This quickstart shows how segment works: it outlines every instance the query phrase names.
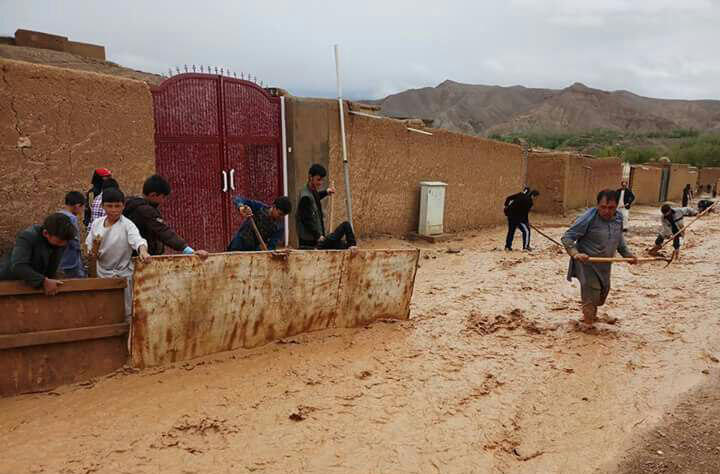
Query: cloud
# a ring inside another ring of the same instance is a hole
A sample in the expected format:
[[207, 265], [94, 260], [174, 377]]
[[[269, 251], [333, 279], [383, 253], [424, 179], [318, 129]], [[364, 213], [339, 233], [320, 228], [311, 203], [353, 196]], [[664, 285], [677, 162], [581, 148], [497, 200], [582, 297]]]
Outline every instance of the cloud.
[[580, 81], [602, 89], [626, 89], [647, 96], [661, 95], [682, 98], [720, 98], [720, 60], [715, 51], [719, 41], [720, 5], [710, 0], [487, 0], [483, 1], [375, 0], [352, 2], [345, 0], [277, 0], [273, 2], [218, 0], [201, 3], [187, 0], [170, 0], [110, 2], [38, 0], [3, 4], [0, 31], [11, 33], [19, 27], [68, 35], [75, 40], [106, 44], [109, 59], [130, 67], [160, 73], [185, 64], [221, 66], [248, 73], [299, 95], [335, 97], [335, 70], [332, 46], [340, 43], [344, 95], [351, 98], [376, 98], [405, 89], [434, 86], [448, 78], [459, 82], [557, 88]]

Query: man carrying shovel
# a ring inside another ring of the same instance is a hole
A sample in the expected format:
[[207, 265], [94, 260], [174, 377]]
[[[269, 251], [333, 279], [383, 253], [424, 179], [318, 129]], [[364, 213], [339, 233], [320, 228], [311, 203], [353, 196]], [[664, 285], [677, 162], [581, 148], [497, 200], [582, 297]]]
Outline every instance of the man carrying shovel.
[[635, 264], [638, 260], [627, 247], [623, 235], [623, 216], [617, 212], [618, 202], [618, 193], [614, 190], [606, 189], [597, 194], [597, 206], [588, 210], [576, 219], [575, 223], [564, 233], [561, 241], [571, 258], [567, 277], [570, 282], [574, 276], [580, 282], [583, 319], [584, 324], [593, 325], [597, 320], [597, 308], [605, 303], [610, 290], [612, 263], [606, 260], [612, 259], [616, 251], [626, 258], [628, 263]]

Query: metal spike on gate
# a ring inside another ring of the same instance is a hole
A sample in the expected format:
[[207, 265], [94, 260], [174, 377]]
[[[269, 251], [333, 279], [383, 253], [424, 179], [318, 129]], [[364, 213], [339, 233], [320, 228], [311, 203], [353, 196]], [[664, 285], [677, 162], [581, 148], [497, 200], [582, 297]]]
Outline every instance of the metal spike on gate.
[[233, 72], [233, 75], [236, 79], [237, 77], [237, 73], [235, 72]]
[[260, 86], [263, 87], [264, 87], [264, 84], [262, 80], [260, 82]]
[[203, 67], [203, 65], [200, 65], [199, 68], [201, 73], [202, 73], [204, 72]]
[[224, 70], [221, 66], [220, 73], [220, 75], [224, 75]]
[[180, 68], [176, 66], [176, 70], [177, 74], [180, 74], [181, 73]]
[[172, 70], [173, 69], [169, 68], [169, 77], [172, 77], [173, 73], [172, 74]]
[[184, 66], [184, 69], [185, 73], [188, 73], [188, 67], [186, 63]]
[[197, 72], [196, 71], [196, 67], [193, 63], [192, 68], [193, 73]]
[[217, 76], [218, 72], [218, 69], [216, 65], [214, 69], [215, 69], [215, 73]]

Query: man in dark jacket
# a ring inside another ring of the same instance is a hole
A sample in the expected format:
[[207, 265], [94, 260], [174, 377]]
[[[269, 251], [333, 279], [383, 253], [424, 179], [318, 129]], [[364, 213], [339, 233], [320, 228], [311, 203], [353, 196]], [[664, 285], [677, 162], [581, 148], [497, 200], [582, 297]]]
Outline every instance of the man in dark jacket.
[[63, 282], [55, 278], [62, 257], [68, 241], [76, 238], [76, 229], [69, 217], [61, 213], [55, 213], [48, 216], [42, 225], [33, 225], [18, 234], [14, 248], [0, 260], [0, 280], [23, 280], [26, 284], [35, 288], [42, 288], [47, 296], [56, 294]]
[[326, 236], [321, 200], [335, 192], [334, 188], [330, 187], [325, 191], [319, 191], [328, 172], [322, 165], [314, 164], [309, 169], [308, 183], [300, 192], [296, 220], [296, 225], [299, 241], [299, 248], [304, 249], [345, 249], [357, 247], [356, 239], [351, 225], [346, 221], [342, 223], [331, 233]]
[[506, 239], [505, 250], [509, 251], [512, 250], [512, 244], [516, 229], [520, 229], [523, 237], [523, 250], [531, 251], [530, 242], [531, 233], [529, 223], [529, 212], [533, 206], [533, 198], [539, 195], [539, 191], [526, 189], [522, 192], [509, 196], [505, 199], [504, 210], [508, 220], [508, 231]]
[[228, 247], [227, 251], [257, 251], [262, 249], [255, 233], [250, 219], [254, 219], [258, 231], [269, 250], [275, 250], [278, 244], [285, 236], [284, 218], [291, 212], [291, 203], [287, 197], [278, 197], [271, 207], [261, 202], [237, 196], [232, 201], [245, 220]]
[[682, 207], [688, 207], [693, 198], [693, 194], [692, 189], [690, 184], [686, 184], [685, 188], [683, 189], [682, 202]]
[[158, 175], [152, 175], [145, 182], [143, 186], [143, 197], [131, 197], [126, 201], [123, 215], [132, 221], [138, 228], [141, 235], [148, 243], [148, 251], [150, 255], [163, 255], [165, 245], [185, 254], [196, 254], [202, 258], [208, 257], [208, 253], [203, 250], [196, 251], [172, 229], [165, 223], [157, 206], [163, 203], [171, 191], [169, 183], [162, 177]]
[[621, 188], [617, 190], [618, 196], [618, 205], [617, 210], [621, 215], [623, 219], [622, 226], [623, 224], [623, 232], [627, 232], [627, 228], [629, 223], [629, 210], [631, 206], [635, 199], [635, 195], [629, 187], [627, 181], [621, 181]]

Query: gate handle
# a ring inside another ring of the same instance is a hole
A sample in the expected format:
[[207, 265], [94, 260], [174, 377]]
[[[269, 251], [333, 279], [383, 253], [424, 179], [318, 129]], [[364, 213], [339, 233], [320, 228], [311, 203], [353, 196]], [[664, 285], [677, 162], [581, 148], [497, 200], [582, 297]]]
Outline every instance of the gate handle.
[[234, 175], [235, 169], [231, 169], [229, 173], [230, 179], [230, 189], [234, 191], [235, 190], [234, 181]]
[[222, 172], [223, 180], [223, 187], [222, 192], [227, 192], [228, 188], [227, 172], [223, 170]]

